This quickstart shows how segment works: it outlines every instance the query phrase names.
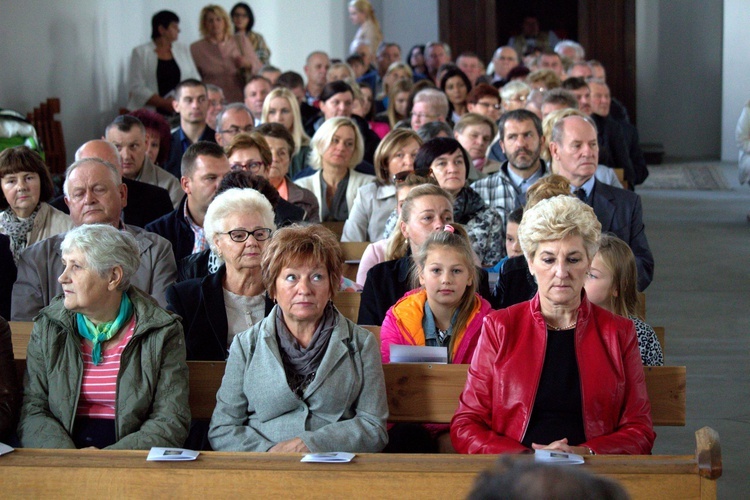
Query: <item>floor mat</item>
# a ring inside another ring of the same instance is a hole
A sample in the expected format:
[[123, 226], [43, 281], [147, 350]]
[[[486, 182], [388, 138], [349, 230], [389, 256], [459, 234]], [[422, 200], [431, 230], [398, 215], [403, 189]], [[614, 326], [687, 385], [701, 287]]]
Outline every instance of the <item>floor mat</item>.
[[649, 166], [649, 176], [643, 184], [638, 186], [638, 189], [692, 190], [731, 190], [723, 174], [721, 167], [705, 163], [683, 163], [681, 164], [666, 164]]

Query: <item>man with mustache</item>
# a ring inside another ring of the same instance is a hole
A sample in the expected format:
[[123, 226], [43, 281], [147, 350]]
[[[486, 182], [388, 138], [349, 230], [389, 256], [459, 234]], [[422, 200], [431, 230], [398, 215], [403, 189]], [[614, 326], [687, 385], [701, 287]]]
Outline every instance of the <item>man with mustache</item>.
[[527, 188], [541, 177], [548, 174], [549, 170], [540, 155], [544, 142], [541, 120], [532, 112], [521, 109], [508, 112], [501, 116], [498, 127], [499, 131], [499, 143], [508, 160], [501, 166], [500, 170], [483, 179], [474, 182], [471, 186], [489, 206], [497, 209], [507, 222], [507, 216], [512, 210], [525, 204]]

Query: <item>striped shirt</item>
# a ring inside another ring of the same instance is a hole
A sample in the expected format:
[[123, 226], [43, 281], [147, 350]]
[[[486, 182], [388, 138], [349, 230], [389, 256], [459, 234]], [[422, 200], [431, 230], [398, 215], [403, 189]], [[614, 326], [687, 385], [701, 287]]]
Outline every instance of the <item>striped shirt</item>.
[[133, 335], [136, 323], [134, 314], [126, 329], [125, 333], [117, 344], [102, 351], [102, 362], [98, 365], [94, 365], [92, 358], [92, 346], [81, 338], [81, 349], [83, 361], [83, 374], [79, 402], [76, 414], [78, 416], [99, 419], [115, 419], [115, 413], [117, 382], [117, 377], [119, 373], [121, 354]]

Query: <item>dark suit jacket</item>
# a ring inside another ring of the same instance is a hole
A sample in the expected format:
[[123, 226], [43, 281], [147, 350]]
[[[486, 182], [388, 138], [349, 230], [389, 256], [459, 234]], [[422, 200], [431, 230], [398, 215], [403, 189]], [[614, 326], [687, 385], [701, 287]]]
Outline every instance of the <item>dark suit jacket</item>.
[[[358, 320], [359, 325], [381, 325], [389, 308], [392, 306], [412, 288], [410, 282], [410, 272], [412, 261], [410, 254], [402, 258], [380, 263], [371, 268], [368, 272], [361, 298]], [[490, 302], [491, 298], [487, 270], [477, 267], [479, 279], [477, 291], [482, 297]]]
[[[173, 205], [168, 191], [163, 188], [139, 181], [123, 178], [123, 182], [127, 187], [127, 204], [123, 211], [123, 219], [126, 224], [144, 228], [147, 224], [172, 211]], [[64, 195], [51, 200], [50, 205], [69, 215], [69, 209], [64, 200]]]
[[178, 263], [185, 257], [192, 253], [195, 240], [195, 236], [184, 216], [184, 206], [187, 197], [185, 196], [177, 208], [173, 210], [147, 225], [145, 229], [161, 236], [169, 241], [172, 245], [172, 249], [175, 256], [175, 261]]
[[529, 271], [528, 264], [524, 255], [516, 257], [509, 258], [502, 267], [498, 280], [493, 291], [493, 296], [490, 302], [494, 309], [503, 309], [515, 304], [529, 300], [536, 294], [538, 287], [535, 280]]
[[[181, 160], [184, 152], [180, 136], [180, 127], [178, 127], [172, 134], [171, 144], [169, 157], [163, 168], [179, 179], [181, 178]], [[199, 141], [206, 141], [216, 143], [215, 132], [211, 127], [207, 125], [199, 139]]]
[[[187, 360], [224, 361], [228, 358], [228, 329], [222, 282], [227, 270], [223, 265], [215, 274], [174, 284], [167, 291], [167, 309], [181, 316], [187, 351]], [[273, 302], [266, 295], [266, 306], [265, 313], [267, 316], [273, 307]]]
[[638, 291], [644, 291], [653, 279], [654, 265], [654, 260], [646, 237], [640, 197], [633, 192], [607, 185], [596, 180], [591, 200], [589, 202], [602, 226], [602, 232], [611, 232], [629, 245], [635, 256], [638, 273]]
[[11, 310], [11, 301], [13, 285], [16, 279], [17, 272], [12, 253], [10, 249], [10, 238], [4, 234], [0, 234], [0, 315], [4, 318], [10, 318]]
[[638, 185], [644, 182], [649, 174], [645, 157], [639, 142], [639, 135], [636, 127], [628, 122], [618, 122], [623, 130], [630, 158], [634, 168], [636, 185]]
[[630, 157], [624, 133], [619, 123], [609, 116], [605, 117], [594, 114], [590, 115], [597, 125], [597, 136], [599, 144], [599, 163], [614, 168], [622, 168], [624, 171], [624, 175], [629, 184], [630, 189], [633, 189], [636, 184], [638, 179]]

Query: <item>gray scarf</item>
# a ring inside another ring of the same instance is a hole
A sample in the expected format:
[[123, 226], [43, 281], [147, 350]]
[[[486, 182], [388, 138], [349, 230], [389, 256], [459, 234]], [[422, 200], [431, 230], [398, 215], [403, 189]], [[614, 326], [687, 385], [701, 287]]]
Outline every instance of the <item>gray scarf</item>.
[[14, 261], [16, 265], [20, 257], [20, 253], [24, 250], [27, 245], [27, 237], [33, 226], [41, 204], [38, 204], [33, 213], [27, 219], [19, 219], [9, 206], [0, 213], [0, 216], [5, 233], [11, 240], [11, 249]]
[[320, 322], [307, 348], [301, 347], [286, 325], [281, 308], [277, 307], [275, 321], [278, 342], [288, 384], [292, 391], [301, 398], [304, 391], [313, 380], [327, 349], [331, 335], [338, 322], [338, 314], [330, 301], [325, 308]]

